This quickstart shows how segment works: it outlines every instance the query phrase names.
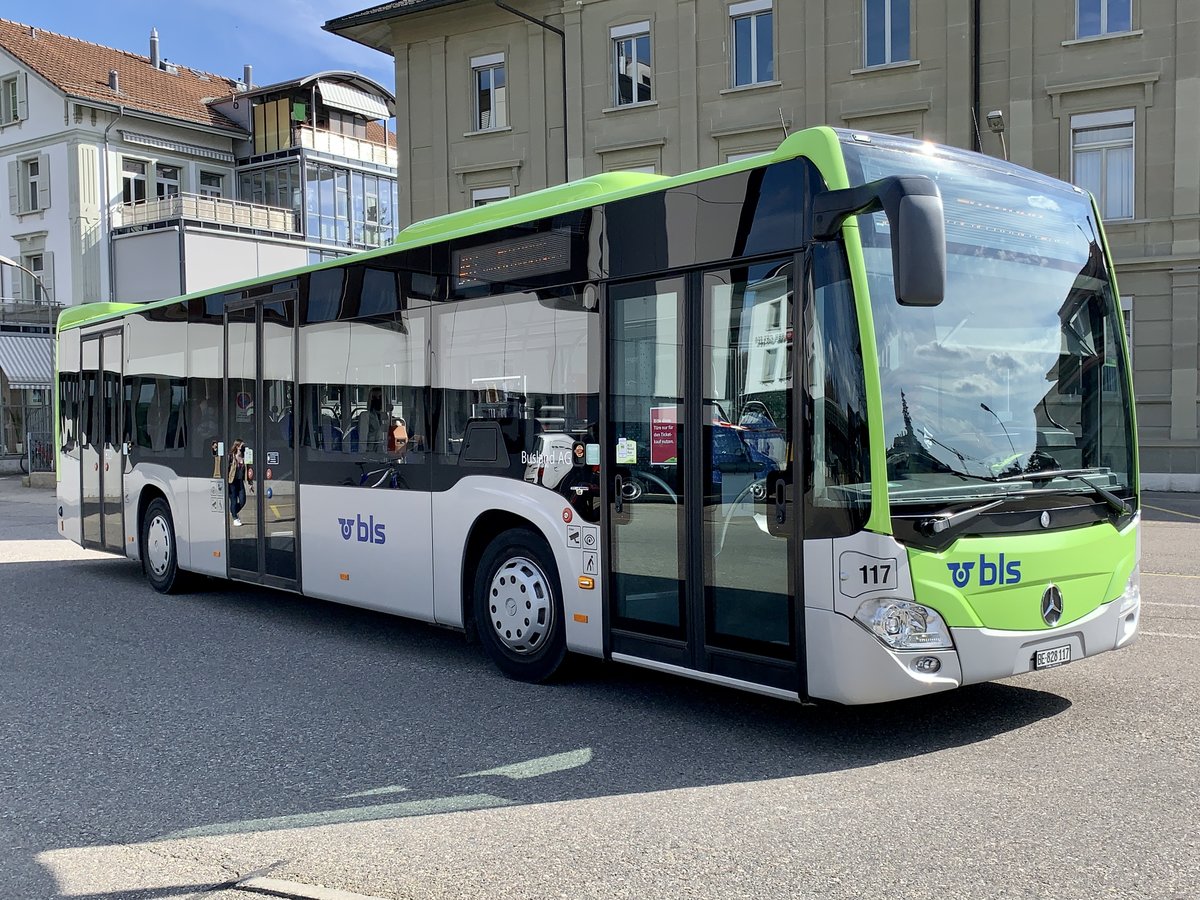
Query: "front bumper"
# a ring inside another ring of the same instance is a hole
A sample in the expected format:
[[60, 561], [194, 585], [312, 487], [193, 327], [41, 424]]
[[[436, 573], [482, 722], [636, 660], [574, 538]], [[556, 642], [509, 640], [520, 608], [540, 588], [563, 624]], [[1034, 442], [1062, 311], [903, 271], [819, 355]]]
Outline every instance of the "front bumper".
[[977, 683], [1032, 672], [1034, 655], [1037, 650], [1070, 644], [1072, 661], [1129, 645], [1136, 637], [1140, 616], [1140, 596], [1130, 597], [1123, 595], [1099, 607], [1087, 615], [1064, 626], [1037, 632], [1011, 631], [983, 628], [951, 628], [953, 639], [958, 650], [964, 684]]
[[[1122, 595], [1079, 619], [1057, 628], [1038, 631], [1009, 631], [985, 628], [950, 628], [956, 649], [935, 651], [893, 651], [855, 621], [830, 610], [805, 609], [809, 696], [847, 704], [877, 703], [940, 692], [964, 685], [1013, 676], [1031, 671], [1036, 650], [1070, 644], [1072, 661], [1128, 645], [1135, 639], [1140, 616], [1140, 595]], [[920, 657], [936, 657], [942, 665], [936, 674], [916, 672], [913, 661]]]

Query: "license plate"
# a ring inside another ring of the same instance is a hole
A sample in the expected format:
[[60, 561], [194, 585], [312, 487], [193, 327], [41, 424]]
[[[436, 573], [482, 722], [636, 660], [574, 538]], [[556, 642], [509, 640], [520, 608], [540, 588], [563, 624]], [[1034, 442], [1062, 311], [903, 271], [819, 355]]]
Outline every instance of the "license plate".
[[1034, 669], [1039, 670], [1063, 665], [1071, 661], [1071, 645], [1061, 646], [1037, 650], [1034, 656]]

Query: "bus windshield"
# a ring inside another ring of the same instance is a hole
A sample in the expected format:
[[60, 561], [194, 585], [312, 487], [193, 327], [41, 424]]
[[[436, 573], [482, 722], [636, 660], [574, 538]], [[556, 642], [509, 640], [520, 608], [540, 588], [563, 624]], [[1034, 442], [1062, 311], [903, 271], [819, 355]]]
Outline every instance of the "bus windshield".
[[1120, 309], [1109, 275], [1099, 227], [1088, 195], [1060, 182], [1008, 164], [909, 140], [847, 137], [844, 144], [851, 183], [866, 183], [888, 175], [921, 174], [934, 178], [941, 191], [946, 217], [947, 279], [944, 303], [930, 308], [899, 306], [893, 291], [889, 225], [883, 213], [859, 216], [879, 358], [890, 498], [893, 506], [1038, 490], [1094, 492], [1096, 484], [1121, 497], [1133, 494], [1133, 448], [1127, 370], [1119, 323]]

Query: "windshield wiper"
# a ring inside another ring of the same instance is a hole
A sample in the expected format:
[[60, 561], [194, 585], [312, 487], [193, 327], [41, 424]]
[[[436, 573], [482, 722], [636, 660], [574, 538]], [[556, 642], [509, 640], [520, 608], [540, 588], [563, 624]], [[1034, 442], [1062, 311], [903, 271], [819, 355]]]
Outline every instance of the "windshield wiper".
[[955, 513], [941, 512], [921, 521], [919, 528], [933, 534], [939, 534], [950, 529], [955, 528], [1002, 504], [1007, 500], [1019, 495], [1006, 495], [1005, 497], [980, 504]]
[[1123, 515], [1131, 512], [1128, 502], [1108, 490], [1088, 480], [1087, 476], [1097, 474], [1093, 471], [1086, 469], [1050, 469], [1010, 476], [997, 480], [1004, 481], [1043, 481], [1061, 477], [1083, 483], [1102, 499], [1117, 513]]

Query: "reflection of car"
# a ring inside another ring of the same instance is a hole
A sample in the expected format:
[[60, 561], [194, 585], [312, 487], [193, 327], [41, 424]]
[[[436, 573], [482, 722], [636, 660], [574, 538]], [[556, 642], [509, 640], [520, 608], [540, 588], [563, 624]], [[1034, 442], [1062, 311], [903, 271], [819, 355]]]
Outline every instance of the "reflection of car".
[[[764, 416], [766, 426], [761, 428], [748, 427], [730, 422], [719, 404], [711, 401], [705, 404], [708, 417], [705, 436], [710, 448], [710, 481], [708, 492], [720, 493], [720, 486], [727, 480], [749, 482], [748, 487], [754, 499], [760, 501], [766, 499], [768, 475], [780, 468], [768, 451], [774, 451], [776, 443], [783, 444], [783, 432], [770, 421], [769, 414]], [[667, 501], [677, 503], [679, 490], [677, 464], [651, 464], [640, 460], [635, 465], [618, 465], [615, 471], [620, 477], [622, 499], [627, 502]], [[634, 427], [627, 426], [624, 433], [635, 433]]]
[[722, 484], [726, 475], [741, 474], [751, 474], [754, 480], [750, 489], [755, 500], [763, 500], [766, 496], [766, 480], [769, 474], [779, 468], [774, 460], [759, 449], [747, 439], [747, 430], [742, 426], [714, 419], [712, 426], [711, 446], [712, 450], [712, 481], [713, 485]]

